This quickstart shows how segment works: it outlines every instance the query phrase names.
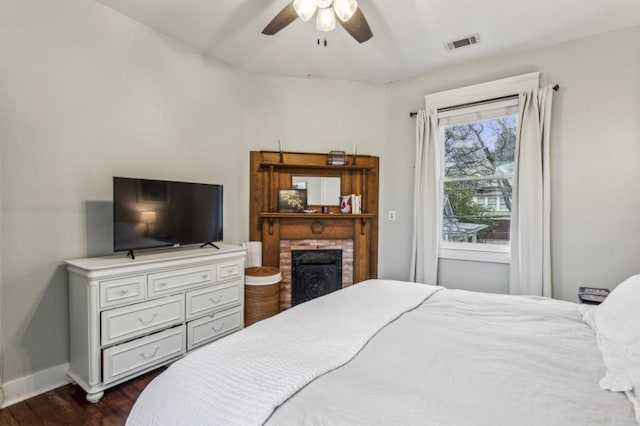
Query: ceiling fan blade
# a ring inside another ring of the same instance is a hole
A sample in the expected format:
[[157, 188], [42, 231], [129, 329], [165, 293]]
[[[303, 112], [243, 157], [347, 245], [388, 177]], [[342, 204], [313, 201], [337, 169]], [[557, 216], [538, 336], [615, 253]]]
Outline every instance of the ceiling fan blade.
[[336, 19], [348, 33], [355, 39], [360, 43], [362, 43], [368, 40], [373, 37], [373, 34], [366, 19], [360, 9], [358, 6], [353, 16], [347, 22], [343, 22], [339, 19]]
[[270, 35], [274, 35], [298, 18], [298, 16], [293, 5], [293, 1], [280, 12], [273, 19], [264, 29], [261, 34]]

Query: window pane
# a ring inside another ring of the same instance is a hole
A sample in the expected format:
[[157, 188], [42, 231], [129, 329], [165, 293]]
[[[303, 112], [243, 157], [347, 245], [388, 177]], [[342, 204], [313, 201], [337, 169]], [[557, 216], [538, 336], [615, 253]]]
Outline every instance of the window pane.
[[[444, 178], [450, 178], [512, 175], [514, 160], [517, 120], [517, 116], [513, 115], [507, 117], [442, 127], [444, 143]], [[495, 199], [492, 205], [496, 205]]]
[[[510, 239], [509, 233], [511, 213], [512, 178], [489, 179], [460, 180], [451, 182], [445, 182], [444, 189], [442, 233], [443, 240], [447, 241], [489, 244], [508, 244]], [[498, 210], [498, 198], [501, 202]]]

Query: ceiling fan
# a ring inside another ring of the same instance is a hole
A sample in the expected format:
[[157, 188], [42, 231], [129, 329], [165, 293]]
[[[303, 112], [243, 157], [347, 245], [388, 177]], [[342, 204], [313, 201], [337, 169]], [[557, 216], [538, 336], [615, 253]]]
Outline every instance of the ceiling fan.
[[274, 35], [298, 18], [306, 22], [317, 12], [316, 21], [316, 26], [319, 31], [332, 31], [336, 25], [336, 21], [356, 40], [361, 44], [373, 37], [371, 30], [367, 21], [360, 9], [356, 0], [294, 0], [275, 16], [271, 22], [264, 29], [261, 34], [270, 35]]

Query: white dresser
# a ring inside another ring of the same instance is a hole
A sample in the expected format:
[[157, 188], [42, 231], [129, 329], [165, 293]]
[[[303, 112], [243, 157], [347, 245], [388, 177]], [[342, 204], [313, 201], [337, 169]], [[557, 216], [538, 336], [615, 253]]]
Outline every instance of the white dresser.
[[69, 276], [70, 334], [70, 364], [69, 377], [87, 392], [87, 401], [96, 402], [103, 396], [104, 390], [162, 365], [172, 362], [191, 350], [242, 328], [244, 324], [244, 270], [245, 248], [226, 244], [217, 244], [219, 248], [186, 248], [136, 253], [135, 261], [122, 255], [70, 260], [66, 261]]

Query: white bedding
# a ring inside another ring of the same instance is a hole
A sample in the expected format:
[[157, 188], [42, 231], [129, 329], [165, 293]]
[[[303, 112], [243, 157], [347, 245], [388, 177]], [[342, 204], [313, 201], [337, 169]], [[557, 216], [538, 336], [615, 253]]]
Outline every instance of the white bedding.
[[[556, 425], [635, 425], [633, 407], [624, 394], [601, 390], [597, 384], [605, 371], [592, 330], [583, 323], [576, 304], [552, 300], [445, 290], [431, 294], [435, 287], [398, 283], [374, 282], [360, 284], [304, 304], [257, 324], [198, 351], [175, 364], [151, 383], [134, 407], [127, 424], [261, 424], [276, 406], [283, 402], [266, 421], [268, 425]], [[417, 286], [430, 290], [416, 293], [414, 303], [407, 303], [405, 289]], [[295, 377], [278, 378], [283, 366], [290, 366]], [[387, 305], [407, 311], [396, 320]], [[331, 367], [323, 365], [315, 355], [329, 355]], [[333, 338], [334, 334], [359, 340], [357, 344]], [[261, 373], [253, 379], [260, 385], [253, 387], [248, 371]], [[326, 320], [321, 327], [315, 322], [319, 317]], [[382, 309], [382, 319], [374, 313]], [[278, 332], [284, 326], [287, 333]]]
[[407, 313], [377, 334], [353, 361], [339, 369], [314, 381], [276, 410], [267, 424], [271, 426], [297, 424], [336, 425], [483, 425], [535, 426], [635, 425], [633, 407], [623, 393], [613, 393], [600, 389], [598, 382], [605, 371], [592, 330], [582, 320], [576, 304], [557, 300], [477, 293], [455, 290], [445, 290], [434, 295], [416, 309]]
[[406, 312], [414, 308], [441, 288], [416, 284], [377, 280], [371, 280], [298, 306], [267, 321], [262, 322], [201, 349], [174, 364], [147, 387], [137, 401], [127, 420], [127, 425], [259, 425], [264, 423], [275, 408], [304, 386], [319, 376], [350, 361], [380, 329]]

